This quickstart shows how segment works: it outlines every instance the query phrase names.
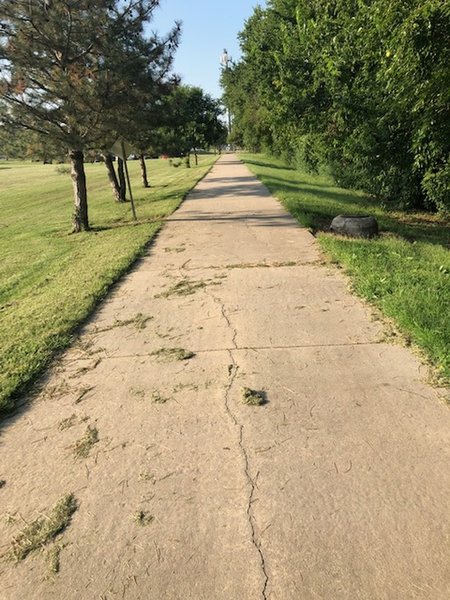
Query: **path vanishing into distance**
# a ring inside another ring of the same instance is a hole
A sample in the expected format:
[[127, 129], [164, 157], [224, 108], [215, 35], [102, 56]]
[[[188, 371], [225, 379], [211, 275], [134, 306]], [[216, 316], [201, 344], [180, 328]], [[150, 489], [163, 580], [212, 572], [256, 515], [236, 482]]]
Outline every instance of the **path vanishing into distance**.
[[[301, 227], [233, 155], [224, 155], [178, 209], [134, 269], [112, 291], [83, 330], [78, 340], [52, 367], [34, 401], [2, 423], [0, 442], [0, 545], [1, 600], [65, 599], [220, 600], [446, 600], [450, 599], [450, 413], [439, 392], [425, 383], [428, 371], [408, 349], [387, 342], [383, 327], [360, 300], [350, 294], [342, 272], [326, 264], [312, 235]], [[69, 494], [75, 495], [57, 541], [40, 548], [42, 530], [59, 522], [55, 505]], [[243, 403], [242, 388], [260, 392], [267, 401], [261, 406]]]

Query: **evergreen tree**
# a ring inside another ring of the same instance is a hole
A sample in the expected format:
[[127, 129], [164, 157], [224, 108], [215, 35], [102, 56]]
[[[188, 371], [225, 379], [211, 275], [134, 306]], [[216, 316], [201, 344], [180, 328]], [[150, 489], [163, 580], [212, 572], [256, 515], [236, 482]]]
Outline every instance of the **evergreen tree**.
[[[3, 64], [0, 82], [0, 94], [6, 108], [2, 114], [3, 122], [14, 127], [34, 131], [46, 138], [67, 148], [72, 166], [72, 177], [74, 192], [73, 231], [89, 230], [86, 182], [84, 170], [84, 152], [90, 148], [109, 148], [118, 132], [117, 115], [124, 113], [127, 102], [136, 88], [139, 92], [138, 79], [147, 80], [153, 67], [161, 67], [161, 48], [143, 36], [143, 27], [150, 19], [160, 0], [66, 0], [40, 2], [0, 0], [0, 58]], [[167, 37], [163, 55], [174, 51], [176, 35]], [[171, 65], [166, 56], [165, 66]]]

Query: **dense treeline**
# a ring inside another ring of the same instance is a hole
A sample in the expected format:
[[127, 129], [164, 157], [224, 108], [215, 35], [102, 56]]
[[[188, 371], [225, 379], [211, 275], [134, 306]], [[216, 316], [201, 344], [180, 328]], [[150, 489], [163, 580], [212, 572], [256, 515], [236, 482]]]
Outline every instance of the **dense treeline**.
[[286, 159], [292, 164], [302, 164], [313, 170], [326, 165], [339, 184], [364, 189], [385, 203], [450, 212], [450, 2], [446, 0], [274, 0], [268, 0], [266, 9], [256, 8], [240, 35], [243, 59], [223, 70], [222, 79], [226, 101], [233, 115], [233, 142], [255, 151], [268, 151]]
[[116, 174], [110, 152], [117, 138], [125, 139], [141, 157], [143, 186], [148, 186], [144, 154], [164, 152], [166, 147], [175, 153], [189, 153], [192, 148], [222, 144], [226, 133], [219, 119], [221, 111], [218, 103], [198, 89], [180, 85], [179, 79], [171, 74], [174, 53], [179, 43], [180, 29], [179, 23], [164, 37], [146, 31], [160, 0], [36, 0], [0, 0], [0, 140], [4, 154], [15, 156], [40, 154], [45, 158], [68, 154], [71, 162], [74, 193], [73, 228], [76, 232], [89, 229], [87, 194], [84, 160], [87, 152], [103, 156], [115, 197], [119, 201], [126, 201], [126, 187], [121, 160]]

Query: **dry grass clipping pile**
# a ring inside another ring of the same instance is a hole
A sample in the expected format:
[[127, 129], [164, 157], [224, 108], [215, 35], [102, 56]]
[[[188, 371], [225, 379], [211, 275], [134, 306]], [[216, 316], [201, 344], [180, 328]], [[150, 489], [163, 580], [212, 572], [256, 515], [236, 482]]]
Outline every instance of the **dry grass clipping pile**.
[[76, 511], [77, 507], [76, 499], [73, 494], [68, 494], [59, 500], [52, 509], [49, 514], [41, 516], [29, 524], [13, 539], [9, 553], [9, 557], [14, 561], [18, 562], [26, 558], [28, 554], [42, 547], [52, 540], [70, 524], [72, 514]]

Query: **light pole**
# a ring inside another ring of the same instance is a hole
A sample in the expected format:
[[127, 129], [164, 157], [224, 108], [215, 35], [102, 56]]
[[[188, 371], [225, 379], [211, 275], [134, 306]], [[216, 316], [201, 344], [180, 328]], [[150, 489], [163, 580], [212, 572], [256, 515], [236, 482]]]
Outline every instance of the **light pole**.
[[[220, 63], [224, 71], [225, 70], [229, 69], [229, 66], [231, 62], [232, 64], [232, 59], [230, 55], [228, 53], [226, 49], [224, 49], [220, 59]], [[227, 112], [228, 130], [229, 136], [231, 133], [231, 114], [230, 107], [226, 105]]]

